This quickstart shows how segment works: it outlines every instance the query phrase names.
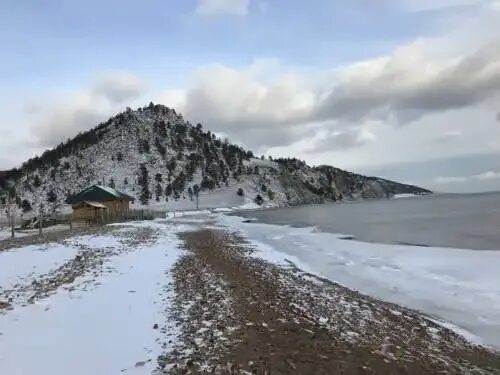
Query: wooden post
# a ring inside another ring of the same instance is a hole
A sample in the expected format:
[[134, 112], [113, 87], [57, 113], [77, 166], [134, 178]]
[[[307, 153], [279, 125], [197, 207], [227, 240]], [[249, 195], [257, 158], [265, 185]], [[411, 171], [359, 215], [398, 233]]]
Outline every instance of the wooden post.
[[41, 237], [43, 234], [43, 206], [40, 202], [39, 211], [39, 218], [38, 222], [39, 230], [39, 236]]
[[11, 216], [11, 239], [14, 239], [15, 237], [15, 233], [14, 229], [15, 225], [15, 210], [13, 210], [10, 216]]

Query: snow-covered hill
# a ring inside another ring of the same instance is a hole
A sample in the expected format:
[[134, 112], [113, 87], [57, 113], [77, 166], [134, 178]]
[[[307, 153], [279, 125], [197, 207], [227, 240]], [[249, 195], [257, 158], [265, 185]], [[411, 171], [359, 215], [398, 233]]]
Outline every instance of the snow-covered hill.
[[66, 208], [65, 202], [67, 197], [90, 185], [97, 183], [113, 187], [137, 198], [135, 205], [161, 209], [184, 208], [195, 207], [195, 194], [199, 189], [200, 207], [242, 206], [256, 203], [267, 207], [317, 203], [347, 199], [384, 198], [399, 194], [425, 194], [427, 190], [378, 178], [361, 176], [329, 166], [311, 167], [297, 159], [262, 160], [254, 157], [253, 153], [219, 138], [209, 131], [204, 130], [201, 124], [193, 126], [171, 108], [152, 104], [134, 111], [129, 109], [111, 118], [88, 132], [82, 133], [38, 157], [28, 160], [20, 168], [0, 173], [0, 195], [14, 189], [18, 206], [26, 211], [43, 205], [53, 211]]

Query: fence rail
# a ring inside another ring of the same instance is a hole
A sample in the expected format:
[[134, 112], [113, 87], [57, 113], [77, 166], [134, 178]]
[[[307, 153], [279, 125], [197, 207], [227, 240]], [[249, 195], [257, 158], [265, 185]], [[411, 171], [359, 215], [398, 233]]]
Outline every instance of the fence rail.
[[6, 225], [0, 225], [0, 241], [5, 240], [13, 239], [17, 237], [44, 235], [45, 232], [50, 232], [69, 229], [104, 225], [116, 222], [122, 222], [144, 220], [152, 220], [158, 218], [165, 218], [168, 210], [136, 209], [129, 209], [126, 213], [120, 214], [112, 214], [104, 215], [102, 219], [94, 220], [74, 220], [72, 214], [61, 214], [45, 215], [42, 219], [42, 229], [39, 228], [38, 218], [28, 220], [18, 219], [15, 224], [14, 231], [12, 231], [9, 223], [1, 223]]

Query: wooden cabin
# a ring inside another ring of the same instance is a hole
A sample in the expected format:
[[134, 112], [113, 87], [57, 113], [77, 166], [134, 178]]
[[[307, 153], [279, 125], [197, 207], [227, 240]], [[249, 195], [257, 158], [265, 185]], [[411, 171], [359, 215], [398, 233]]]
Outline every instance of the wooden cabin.
[[73, 212], [73, 221], [100, 222], [111, 221], [125, 217], [129, 214], [130, 202], [135, 199], [131, 196], [111, 188], [99, 185], [94, 185], [74, 195], [69, 197], [67, 201], [72, 206]]

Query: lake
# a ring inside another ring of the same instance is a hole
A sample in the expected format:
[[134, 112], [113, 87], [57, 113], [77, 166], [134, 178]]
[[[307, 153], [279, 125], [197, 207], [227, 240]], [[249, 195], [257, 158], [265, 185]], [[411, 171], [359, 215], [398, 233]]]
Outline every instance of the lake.
[[447, 247], [482, 250], [500, 250], [500, 193], [483, 193], [479, 194], [440, 194], [418, 197], [338, 203], [238, 213], [238, 216], [253, 217], [264, 223], [288, 225], [296, 227], [304, 227], [313, 226], [325, 232], [353, 235], [358, 241], [400, 244], [408, 244], [418, 246]]

